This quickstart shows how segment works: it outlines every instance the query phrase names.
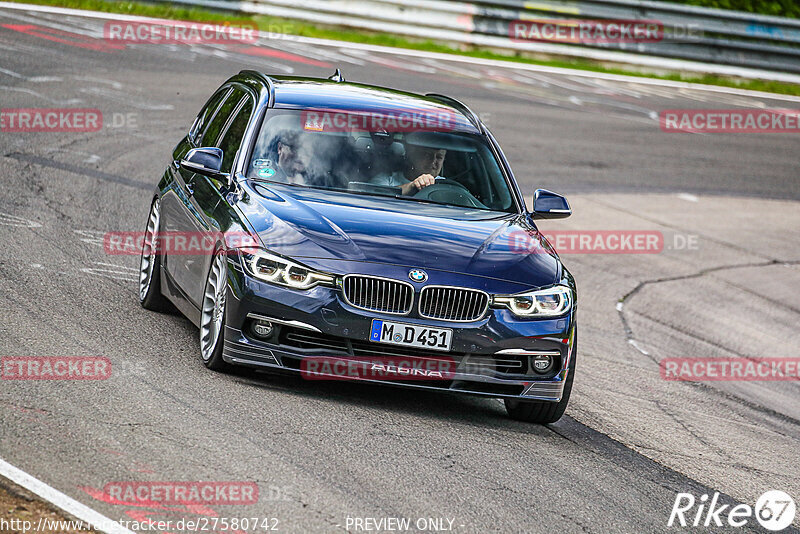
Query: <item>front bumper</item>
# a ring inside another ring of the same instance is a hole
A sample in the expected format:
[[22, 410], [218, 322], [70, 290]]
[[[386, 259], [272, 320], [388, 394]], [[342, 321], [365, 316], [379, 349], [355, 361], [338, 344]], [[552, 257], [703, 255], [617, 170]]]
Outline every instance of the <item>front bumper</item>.
[[[426, 319], [411, 314], [403, 317], [358, 309], [345, 302], [339, 289], [320, 286], [307, 290], [294, 290], [265, 283], [244, 275], [236, 262], [230, 262], [223, 358], [227, 363], [299, 373], [307, 379], [345, 379], [422, 389], [507, 398], [557, 402], [561, 400], [567, 375], [572, 369], [575, 323], [575, 307], [563, 317], [553, 319], [521, 320], [505, 309], [490, 309], [482, 319], [472, 322], [454, 322]], [[387, 357], [393, 361], [404, 358], [422, 358], [426, 361], [447, 362], [451, 371], [443, 378], [414, 378], [392, 375], [379, 378], [345, 376], [308, 365], [309, 359], [337, 360], [349, 365], [361, 364], [366, 360], [386, 361]], [[453, 329], [451, 352], [428, 351], [369, 341], [372, 319]], [[267, 339], [259, 339], [250, 328], [255, 319], [269, 320], [274, 325], [274, 333]], [[554, 364], [544, 373], [535, 372], [531, 358], [543, 353], [550, 355]]]

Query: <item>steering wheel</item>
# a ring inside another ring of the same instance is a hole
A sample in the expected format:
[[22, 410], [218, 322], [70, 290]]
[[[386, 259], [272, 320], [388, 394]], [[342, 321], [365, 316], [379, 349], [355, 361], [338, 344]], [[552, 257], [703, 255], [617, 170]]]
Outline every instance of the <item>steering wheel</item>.
[[435, 201], [466, 207], [470, 207], [487, 209], [487, 207], [471, 194], [467, 188], [458, 182], [451, 179], [443, 178], [437, 178], [435, 184], [425, 187], [412, 196], [416, 198]]

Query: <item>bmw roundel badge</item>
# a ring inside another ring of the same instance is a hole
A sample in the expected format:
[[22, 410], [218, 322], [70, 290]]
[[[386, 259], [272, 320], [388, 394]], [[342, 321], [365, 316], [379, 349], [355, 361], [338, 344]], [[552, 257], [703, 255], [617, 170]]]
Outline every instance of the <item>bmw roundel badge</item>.
[[420, 269], [411, 269], [408, 275], [410, 279], [414, 282], [420, 283], [424, 282], [429, 278], [426, 272]]

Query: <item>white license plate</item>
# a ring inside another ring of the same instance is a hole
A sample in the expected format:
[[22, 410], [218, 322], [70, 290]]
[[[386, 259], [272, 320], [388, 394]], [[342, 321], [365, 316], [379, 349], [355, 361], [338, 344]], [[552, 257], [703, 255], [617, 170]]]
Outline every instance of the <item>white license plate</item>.
[[370, 341], [422, 348], [441, 351], [450, 351], [453, 330], [449, 329], [433, 328], [425, 326], [393, 322], [373, 319], [370, 337]]

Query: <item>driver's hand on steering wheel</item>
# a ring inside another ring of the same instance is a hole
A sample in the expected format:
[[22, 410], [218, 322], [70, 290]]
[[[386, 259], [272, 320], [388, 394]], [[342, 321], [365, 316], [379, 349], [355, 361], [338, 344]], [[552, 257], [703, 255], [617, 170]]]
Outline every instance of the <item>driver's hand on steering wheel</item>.
[[430, 174], [422, 174], [412, 181], [401, 186], [401, 191], [402, 195], [407, 196], [414, 194], [427, 186], [434, 185], [436, 180], [435, 177]]

